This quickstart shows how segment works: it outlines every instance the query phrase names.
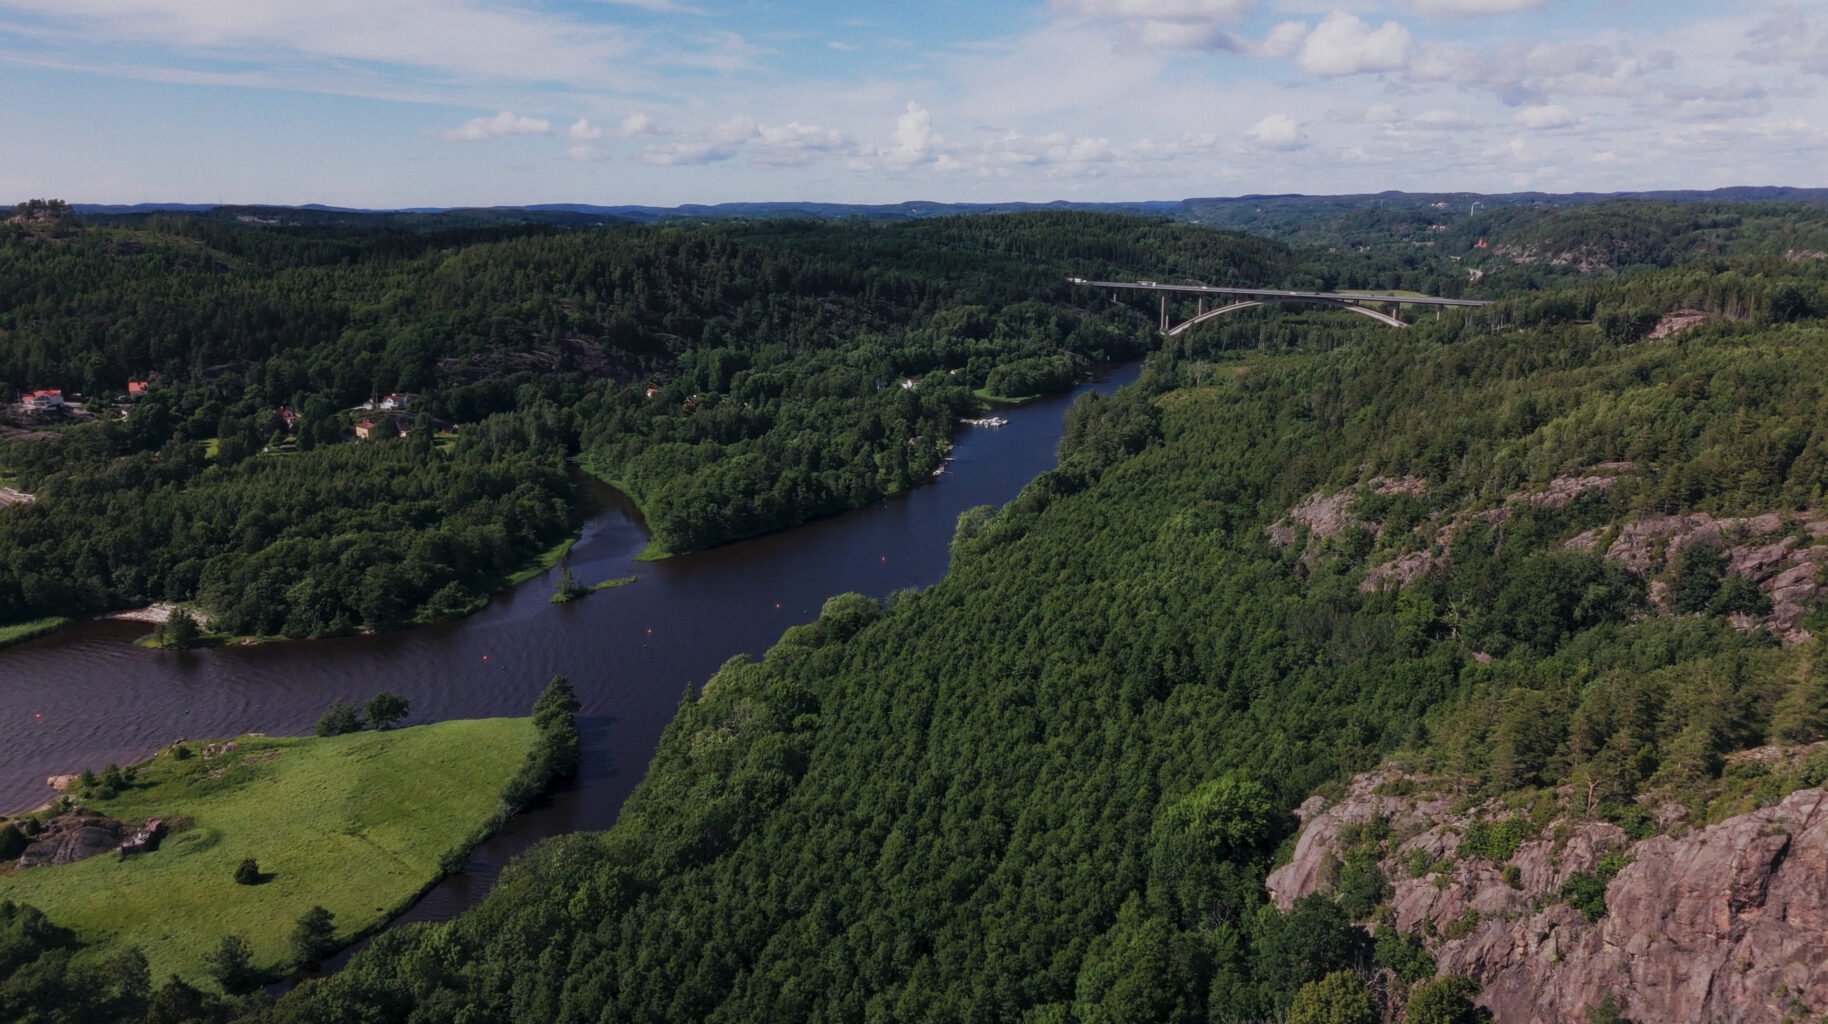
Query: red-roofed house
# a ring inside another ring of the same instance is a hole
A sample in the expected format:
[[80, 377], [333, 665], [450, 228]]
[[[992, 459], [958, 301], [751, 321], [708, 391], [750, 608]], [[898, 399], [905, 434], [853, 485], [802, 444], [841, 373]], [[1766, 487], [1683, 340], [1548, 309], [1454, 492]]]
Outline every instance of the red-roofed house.
[[298, 418], [298, 414], [288, 407], [282, 406], [277, 408], [276, 413], [281, 420], [288, 431], [295, 429]]
[[371, 437], [377, 425], [374, 421], [368, 420], [363, 420], [356, 425], [355, 430], [356, 437], [361, 440], [369, 440]]
[[57, 389], [34, 390], [25, 397], [24, 403], [29, 409], [44, 410], [55, 408], [60, 408], [65, 404], [62, 391]]
[[149, 389], [149, 381], [141, 380], [139, 381], [127, 381], [127, 392], [130, 398], [138, 398], [148, 393]]

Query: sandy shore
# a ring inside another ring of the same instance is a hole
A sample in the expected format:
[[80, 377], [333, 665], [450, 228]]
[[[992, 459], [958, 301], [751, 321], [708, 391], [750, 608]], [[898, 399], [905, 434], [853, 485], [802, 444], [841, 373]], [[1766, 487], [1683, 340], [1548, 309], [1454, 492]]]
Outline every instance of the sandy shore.
[[159, 625], [166, 624], [177, 609], [176, 604], [156, 603], [145, 607], [111, 613], [98, 617], [106, 620], [129, 621]]

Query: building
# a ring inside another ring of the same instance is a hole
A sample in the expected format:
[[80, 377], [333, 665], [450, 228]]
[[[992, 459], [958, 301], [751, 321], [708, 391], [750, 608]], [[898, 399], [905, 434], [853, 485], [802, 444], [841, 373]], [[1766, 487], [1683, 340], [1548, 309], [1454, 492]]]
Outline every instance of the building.
[[30, 410], [40, 411], [61, 408], [66, 404], [62, 391], [57, 389], [45, 389], [30, 392], [23, 400], [23, 404]]
[[149, 389], [149, 381], [143, 380], [127, 382], [127, 393], [130, 398], [138, 398], [148, 393]]
[[355, 435], [358, 440], [370, 440], [377, 428], [376, 422], [369, 420], [364, 420], [356, 424], [355, 431]]
[[381, 398], [376, 404], [376, 408], [383, 411], [404, 410], [415, 396], [402, 393], [391, 393]]
[[286, 430], [291, 431], [295, 430], [299, 415], [288, 407], [282, 406], [277, 408], [276, 414], [283, 423]]

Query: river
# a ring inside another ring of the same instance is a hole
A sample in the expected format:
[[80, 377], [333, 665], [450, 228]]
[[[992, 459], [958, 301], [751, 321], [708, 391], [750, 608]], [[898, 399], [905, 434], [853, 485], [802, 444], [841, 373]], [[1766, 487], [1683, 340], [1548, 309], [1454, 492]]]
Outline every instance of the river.
[[956, 514], [974, 505], [1006, 503], [1030, 479], [1053, 466], [1065, 411], [1078, 394], [1094, 389], [1107, 394], [1137, 378], [1142, 364], [1134, 362], [1072, 392], [1001, 412], [1007, 427], [958, 429], [952, 461], [938, 480], [889, 501], [773, 535], [652, 563], [634, 562], [647, 539], [637, 516], [620, 495], [604, 486], [570, 558], [571, 570], [586, 583], [635, 574], [639, 582], [552, 605], [553, 571], [497, 596], [485, 609], [460, 621], [377, 635], [198, 651], [153, 651], [132, 645], [150, 627], [136, 623], [93, 621], [0, 652], [0, 808], [23, 809], [49, 798], [46, 776], [140, 760], [177, 739], [217, 738], [255, 731], [278, 735], [306, 734], [333, 699], [363, 700], [384, 689], [411, 701], [409, 724], [444, 719], [523, 715], [551, 675], [567, 674], [580, 697], [583, 758], [578, 783], [516, 820], [472, 854], [464, 871], [442, 882], [403, 917], [407, 920], [446, 920], [482, 898], [508, 859], [540, 838], [572, 831], [606, 829], [643, 773], [686, 686], [699, 684], [735, 653], [760, 656], [788, 626], [812, 620], [828, 596], [852, 590], [879, 597], [899, 588], [930, 586], [944, 575]]

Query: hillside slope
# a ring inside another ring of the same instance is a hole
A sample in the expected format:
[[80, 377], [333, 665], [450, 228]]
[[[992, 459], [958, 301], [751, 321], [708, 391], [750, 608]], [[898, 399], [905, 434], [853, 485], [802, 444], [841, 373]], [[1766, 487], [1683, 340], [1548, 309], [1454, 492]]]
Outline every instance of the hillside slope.
[[[888, 604], [842, 595], [756, 662], [734, 659], [681, 708], [645, 780], [611, 833], [551, 841], [517, 863], [482, 907], [447, 926], [393, 932], [341, 974], [279, 1003], [269, 1018], [620, 1020], [1232, 1020], [1286, 1013], [1296, 998], [1464, 1005], [1467, 989], [1437, 973], [1424, 940], [1376, 916], [1389, 880], [1364, 858], [1342, 864], [1332, 894], [1276, 906], [1263, 885], [1309, 794], [1397, 754], [1440, 760], [1497, 796], [1593, 779], [1577, 815], [1643, 831], [1632, 798], [1649, 779], [1706, 808], [1728, 754], [1771, 741], [1802, 744], [1828, 736], [1828, 691], [1806, 670], [1818, 641], [1795, 635], [1788, 649], [1718, 594], [1755, 601], [1757, 583], [1678, 557], [1631, 564], [1569, 540], [1654, 514], [1804, 513], [1821, 499], [1828, 445], [1819, 370], [1828, 340], [1821, 322], [1724, 321], [1665, 340], [1618, 344], [1596, 325], [1526, 317], [1517, 305], [1392, 331], [1315, 335], [1293, 355], [1223, 354], [1193, 343], [1157, 357], [1136, 387], [1074, 408], [1060, 465], [1004, 509], [964, 515], [945, 582]], [[1356, 493], [1355, 521], [1330, 537], [1303, 523], [1280, 543], [1273, 527], [1316, 494]], [[1634, 475], [1562, 503], [1519, 499], [1598, 464], [1631, 461]], [[1363, 585], [1375, 567], [1415, 550], [1435, 560], [1406, 584]], [[1656, 584], [1709, 592], [1692, 611], [1657, 605]], [[1781, 271], [1747, 271], [1747, 288], [1781, 287]]]

